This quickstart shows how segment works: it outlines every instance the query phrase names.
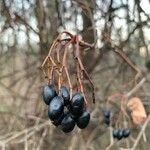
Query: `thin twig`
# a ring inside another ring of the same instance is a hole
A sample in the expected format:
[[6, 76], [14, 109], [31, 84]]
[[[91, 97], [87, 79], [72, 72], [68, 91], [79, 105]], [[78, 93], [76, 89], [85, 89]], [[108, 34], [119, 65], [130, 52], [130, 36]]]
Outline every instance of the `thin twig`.
[[48, 125], [50, 125], [50, 121], [48, 120], [49, 121], [45, 121], [45, 122], [35, 126], [33, 126], [27, 129], [25, 129], [19, 132], [7, 139], [3, 141], [2, 139], [2, 142], [6, 144], [7, 143], [16, 138], [25, 134], [27, 133], [25, 132], [31, 132], [33, 130], [35, 132], [39, 130]]
[[132, 148], [131, 149], [131, 150], [135, 150], [142, 136], [145, 131], [147, 126], [150, 121], [150, 115], [149, 115], [142, 127], [142, 128], [136, 139], [136, 140]]
[[42, 137], [41, 137], [38, 145], [36, 149], [36, 150], [40, 150], [41, 147], [43, 142], [48, 130], [48, 128], [44, 129], [44, 130], [42, 134]]
[[126, 97], [130, 97], [132, 95], [140, 88], [142, 87], [140, 86], [144, 86], [143, 85], [146, 81], [146, 77], [145, 77], [143, 78], [142, 78], [140, 82], [130, 91], [126, 94]]

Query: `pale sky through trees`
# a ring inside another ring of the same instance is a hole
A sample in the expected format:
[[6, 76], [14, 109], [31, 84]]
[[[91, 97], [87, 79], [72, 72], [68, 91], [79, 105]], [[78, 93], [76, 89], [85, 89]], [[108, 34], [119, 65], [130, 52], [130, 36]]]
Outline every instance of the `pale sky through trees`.
[[[21, 150], [58, 150], [85, 150], [89, 149], [96, 150], [110, 150], [122, 149], [147, 150], [150, 146], [150, 83], [150, 0], [0, 0], [0, 83], [0, 149]], [[80, 116], [75, 116], [73, 103], [77, 103], [73, 99], [75, 93], [81, 93], [76, 96], [81, 98], [82, 106]], [[71, 132], [67, 134], [63, 133], [66, 126], [63, 121], [67, 114], [73, 122], [73, 127]], [[58, 103], [61, 109], [58, 118], [51, 117], [51, 111]], [[112, 135], [117, 128], [119, 134], [127, 129], [129, 135], [120, 137]], [[84, 118], [84, 111], [88, 111], [87, 124], [79, 122]], [[129, 106], [130, 99], [137, 99], [142, 109], [136, 113], [139, 108], [134, 100]], [[55, 97], [59, 97], [63, 100], [56, 101], [50, 105]], [[79, 130], [80, 125], [86, 125], [86, 128]], [[145, 112], [141, 117], [141, 111]], [[144, 142], [143, 137], [148, 141]], [[53, 93], [51, 98], [50, 93]], [[88, 119], [91, 113], [90, 120]]]
[[[119, 28], [123, 26], [122, 33], [123, 33], [122, 35], [126, 37], [127, 33], [126, 34], [127, 30], [126, 25], [125, 18], [123, 19], [115, 18], [114, 24], [115, 26], [115, 28]], [[24, 25], [19, 25], [20, 30], [17, 35], [18, 39], [18, 42], [21, 44], [25, 43], [25, 42], [27, 39], [25, 32], [25, 30]], [[11, 30], [7, 30], [3, 35], [3, 38], [0, 39], [4, 41], [7, 43], [7, 42], [11, 44], [12, 42], [13, 44], [12, 29], [9, 29]], [[147, 0], [141, 0], [141, 2], [140, 4], [143, 9], [148, 14], [150, 14], [150, 2]], [[96, 24], [96, 28], [98, 31], [99, 36], [101, 33], [101, 29], [104, 25], [104, 22], [102, 18], [95, 23]], [[39, 38], [38, 37], [35, 33], [31, 32], [30, 31], [30, 36], [32, 44], [33, 43], [37, 43], [39, 42]], [[66, 30], [72, 31], [74, 34], [74, 25], [71, 21], [66, 23]], [[150, 40], [150, 28], [144, 28], [144, 29], [146, 40], [149, 44]], [[36, 24], [34, 17], [31, 17], [29, 21], [29, 24], [37, 31]], [[83, 23], [81, 15], [79, 15], [77, 22], [77, 24], [82, 31], [82, 25]], [[125, 17], [126, 13], [125, 13], [124, 9], [120, 9], [117, 13], [119, 17]], [[131, 12], [133, 11], [134, 3], [133, 3], [134, 1], [133, 0], [129, 0], [130, 6], [130, 8], [129, 8]], [[20, 8], [22, 7], [21, 3], [19, 3], [19, 1], [20, 0], [16, 1], [16, 6]], [[98, 14], [98, 11], [95, 15], [95, 18], [99, 17], [100, 18], [101, 13], [99, 12]], [[145, 15], [141, 13], [142, 20], [144, 21], [145, 19]], [[28, 3], [25, 2], [25, 8], [28, 9], [29, 7]], [[116, 33], [114, 31], [114, 39]], [[119, 7], [119, 3], [115, 5], [118, 5]], [[138, 21], [135, 17], [134, 19]], [[69, 7], [69, 2], [68, 5]], [[53, 13], [52, 15], [54, 15]], [[131, 17], [133, 17], [132, 15]], [[62, 30], [64, 30], [63, 28]]]

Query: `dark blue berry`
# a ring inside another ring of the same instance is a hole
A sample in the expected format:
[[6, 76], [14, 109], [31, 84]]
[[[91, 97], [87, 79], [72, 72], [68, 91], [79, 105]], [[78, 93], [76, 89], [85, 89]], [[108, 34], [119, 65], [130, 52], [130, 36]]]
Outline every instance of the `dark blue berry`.
[[123, 137], [123, 129], [118, 129], [119, 131], [117, 137], [118, 140], [121, 140]]
[[82, 115], [78, 118], [76, 122], [78, 127], [82, 129], [86, 128], [88, 126], [90, 119], [90, 113], [86, 111], [84, 111]]
[[118, 137], [119, 129], [114, 129], [113, 132], [113, 137], [116, 138]]
[[110, 123], [110, 115], [111, 111], [107, 108], [103, 108], [102, 112], [103, 114], [103, 120], [106, 125], [109, 125]]
[[59, 118], [56, 119], [51, 122], [56, 126], [59, 126], [61, 123], [63, 119], [65, 114], [63, 113], [62, 113]]
[[123, 137], [126, 138], [130, 135], [130, 129], [124, 129], [123, 132]]
[[70, 101], [70, 97], [68, 89], [64, 86], [63, 85], [60, 89], [60, 96], [62, 96], [64, 100], [64, 104], [65, 106], [69, 105]]
[[101, 111], [103, 112], [103, 116], [106, 118], [110, 118], [110, 115], [111, 111], [107, 108], [105, 108]]
[[48, 105], [49, 105], [50, 101], [56, 96], [56, 92], [53, 85], [51, 83], [50, 85], [46, 85], [43, 87], [42, 94], [44, 102]]
[[70, 106], [70, 110], [73, 115], [77, 117], [78, 117], [83, 113], [84, 105], [84, 99], [81, 93], [77, 92], [77, 93], [73, 95]]
[[64, 111], [64, 107], [63, 98], [59, 96], [57, 96], [53, 98], [50, 103], [48, 107], [48, 114], [50, 119], [53, 120], [58, 119], [63, 112]]
[[73, 118], [72, 118], [70, 113], [66, 113], [61, 123], [60, 129], [61, 128], [63, 132], [67, 133], [72, 131], [73, 130], [75, 126], [75, 122]]

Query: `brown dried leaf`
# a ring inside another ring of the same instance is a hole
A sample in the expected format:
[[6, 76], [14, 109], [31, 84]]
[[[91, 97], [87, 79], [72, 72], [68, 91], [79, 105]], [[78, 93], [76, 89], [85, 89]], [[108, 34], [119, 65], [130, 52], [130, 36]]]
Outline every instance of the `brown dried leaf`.
[[144, 121], [147, 117], [147, 115], [144, 107], [142, 102], [141, 101], [138, 97], [134, 97], [132, 98], [128, 101], [127, 106], [132, 112], [131, 111], [131, 115], [133, 122], [133, 123], [138, 124], [140, 124], [144, 122]]

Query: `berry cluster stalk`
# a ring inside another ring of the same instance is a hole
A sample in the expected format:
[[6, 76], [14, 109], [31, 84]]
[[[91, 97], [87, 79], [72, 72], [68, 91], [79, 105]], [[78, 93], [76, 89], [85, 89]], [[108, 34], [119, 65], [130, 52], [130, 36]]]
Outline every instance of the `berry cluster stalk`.
[[[83, 79], [87, 79], [91, 87], [93, 103], [95, 103], [95, 90], [94, 85], [92, 81], [81, 60], [80, 51], [80, 46], [83, 45], [84, 45], [84, 43], [80, 41], [78, 36], [77, 35], [73, 35], [70, 33], [66, 31], [60, 33], [54, 41], [50, 49], [48, 54], [44, 60], [41, 67], [46, 78], [47, 76], [48, 80], [48, 83], [51, 83], [54, 78], [54, 73], [56, 72], [58, 76], [57, 82], [58, 84], [58, 91], [59, 91], [61, 86], [63, 85], [65, 80], [64, 79], [66, 75], [68, 85], [69, 87], [70, 97], [72, 97], [73, 90], [73, 86], [70, 78], [70, 74], [68, 68], [67, 56], [70, 49], [73, 47], [74, 63], [76, 67], [76, 71], [77, 86], [77, 90], [83, 94], [86, 106], [87, 102], [85, 94], [84, 89]], [[63, 38], [62, 40], [62, 35], [64, 34], [68, 37], [69, 35], [69, 38]], [[60, 54], [60, 50], [62, 51], [63, 49], [63, 55]], [[64, 44], [63, 48], [62, 48], [61, 44]]]

